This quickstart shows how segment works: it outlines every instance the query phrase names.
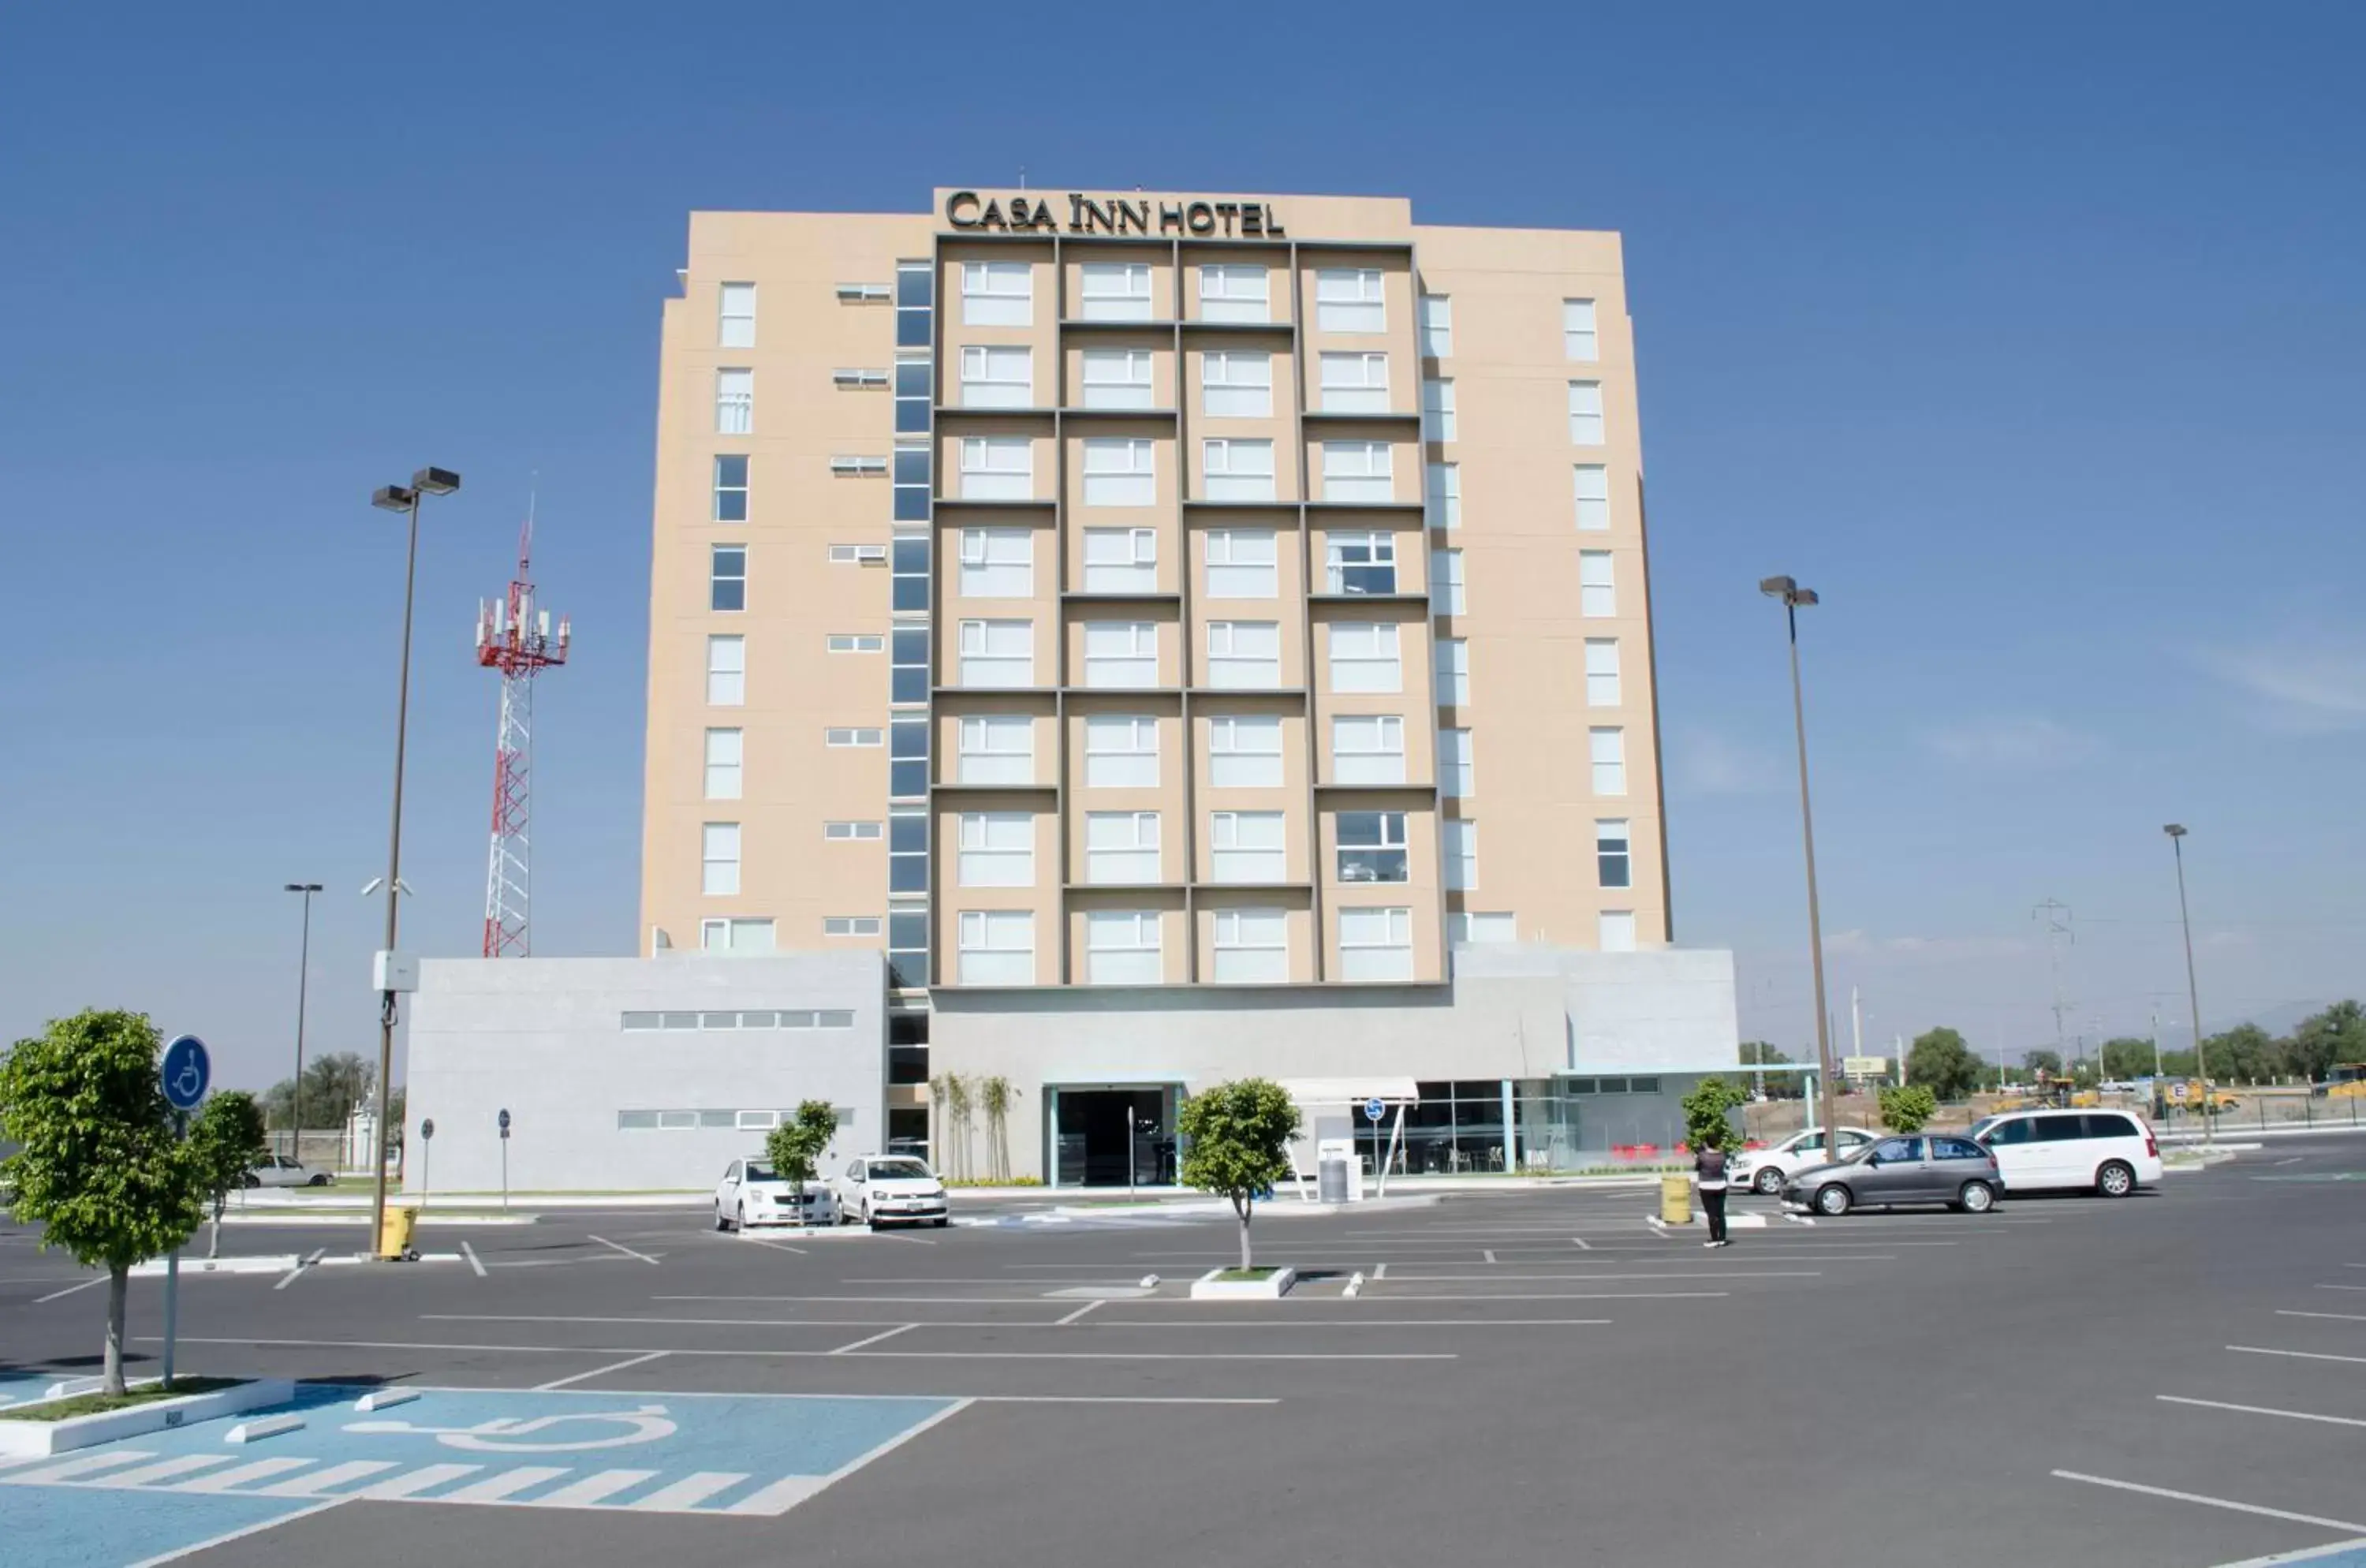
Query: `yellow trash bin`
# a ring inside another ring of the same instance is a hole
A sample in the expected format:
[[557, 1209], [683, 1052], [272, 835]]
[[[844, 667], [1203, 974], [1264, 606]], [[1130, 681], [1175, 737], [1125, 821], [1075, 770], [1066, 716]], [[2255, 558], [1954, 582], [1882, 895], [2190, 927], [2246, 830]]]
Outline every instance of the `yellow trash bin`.
[[1661, 1218], [1664, 1224], [1672, 1225], [1690, 1224], [1691, 1217], [1691, 1186], [1689, 1178], [1680, 1175], [1662, 1176]]
[[383, 1259], [400, 1259], [412, 1256], [412, 1243], [417, 1212], [411, 1207], [389, 1204], [385, 1211], [378, 1240], [377, 1256]]

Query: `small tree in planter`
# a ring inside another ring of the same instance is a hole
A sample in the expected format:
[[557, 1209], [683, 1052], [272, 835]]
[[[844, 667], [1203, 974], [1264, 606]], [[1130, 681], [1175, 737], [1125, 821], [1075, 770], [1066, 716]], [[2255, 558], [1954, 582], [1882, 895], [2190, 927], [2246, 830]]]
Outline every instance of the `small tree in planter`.
[[1729, 1148], [1737, 1140], [1728, 1114], [1734, 1108], [1747, 1103], [1746, 1092], [1714, 1074], [1705, 1078], [1680, 1101], [1686, 1123], [1686, 1142], [1692, 1149]]
[[105, 1267], [109, 1273], [102, 1392], [118, 1396], [125, 1392], [122, 1355], [130, 1267], [185, 1242], [203, 1219], [202, 1190], [192, 1161], [175, 1132], [159, 1077], [160, 1034], [144, 1014], [94, 1010], [51, 1022], [42, 1036], [19, 1041], [0, 1066], [0, 1135], [23, 1145], [0, 1167], [17, 1194], [12, 1209], [17, 1220], [41, 1228], [41, 1246], [62, 1247], [85, 1267]]
[[986, 1120], [988, 1179], [1000, 1182], [1008, 1179], [1007, 1118], [1012, 1089], [1008, 1077], [997, 1074], [983, 1080], [978, 1089], [979, 1100]]
[[1251, 1078], [1222, 1084], [1183, 1100], [1177, 1128], [1189, 1145], [1179, 1174], [1183, 1184], [1227, 1198], [1237, 1213], [1241, 1270], [1253, 1269], [1250, 1228], [1254, 1201], [1291, 1172], [1286, 1145], [1299, 1128], [1300, 1113], [1286, 1091], [1269, 1080]]
[[209, 1096], [192, 1120], [185, 1146], [208, 1208], [211, 1224], [207, 1257], [218, 1258], [220, 1224], [229, 1191], [243, 1188], [253, 1168], [268, 1155], [268, 1140], [263, 1111], [253, 1094], [232, 1089]]
[[808, 1182], [813, 1179], [817, 1166], [837, 1131], [835, 1109], [827, 1101], [809, 1100], [802, 1102], [789, 1120], [780, 1122], [766, 1135], [765, 1153], [783, 1179], [794, 1183], [801, 1217], [807, 1213], [803, 1201]]
[[1882, 1086], [1878, 1091], [1879, 1114], [1884, 1123], [1898, 1134], [1913, 1134], [1923, 1128], [1935, 1113], [1937, 1103], [1934, 1092], [1925, 1085], [1899, 1086]]

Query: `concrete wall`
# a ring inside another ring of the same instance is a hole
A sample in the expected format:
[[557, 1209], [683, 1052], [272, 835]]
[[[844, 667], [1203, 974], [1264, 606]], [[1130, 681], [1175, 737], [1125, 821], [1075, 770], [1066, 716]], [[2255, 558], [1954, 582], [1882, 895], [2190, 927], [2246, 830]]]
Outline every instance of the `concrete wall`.
[[[884, 1143], [884, 964], [875, 951], [709, 958], [426, 960], [410, 1006], [406, 1190], [486, 1190], [501, 1184], [497, 1111], [507, 1107], [513, 1119], [507, 1169], [513, 1190], [705, 1188], [718, 1179], [729, 1159], [761, 1148], [763, 1130], [741, 1125], [620, 1131], [619, 1111], [785, 1111], [812, 1098], [854, 1111], [832, 1150], [841, 1159]], [[625, 1012], [744, 1012], [757, 1010], [851, 1011], [851, 1028], [625, 1031]], [[421, 1143], [418, 1125], [430, 1117], [438, 1124], [432, 1146]]]

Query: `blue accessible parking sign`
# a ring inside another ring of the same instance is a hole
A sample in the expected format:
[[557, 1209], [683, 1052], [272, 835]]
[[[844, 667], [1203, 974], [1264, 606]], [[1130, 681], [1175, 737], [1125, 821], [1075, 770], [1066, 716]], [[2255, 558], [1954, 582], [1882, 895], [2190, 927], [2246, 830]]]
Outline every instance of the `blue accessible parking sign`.
[[163, 1093], [170, 1105], [176, 1111], [190, 1111], [198, 1105], [209, 1086], [210, 1073], [209, 1053], [198, 1037], [184, 1034], [174, 1039], [164, 1049], [160, 1068]]

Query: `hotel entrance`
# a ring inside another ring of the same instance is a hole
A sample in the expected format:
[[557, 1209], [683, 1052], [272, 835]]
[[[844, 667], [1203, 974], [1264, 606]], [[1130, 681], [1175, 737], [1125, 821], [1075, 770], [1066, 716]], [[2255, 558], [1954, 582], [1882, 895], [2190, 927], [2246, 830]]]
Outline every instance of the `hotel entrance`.
[[1171, 1186], [1177, 1179], [1177, 1159], [1175, 1129], [1179, 1086], [1048, 1086], [1052, 1150], [1048, 1166], [1055, 1187]]

